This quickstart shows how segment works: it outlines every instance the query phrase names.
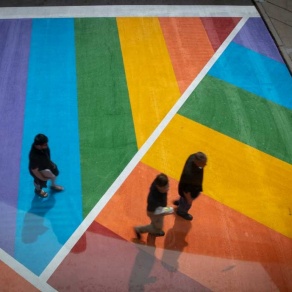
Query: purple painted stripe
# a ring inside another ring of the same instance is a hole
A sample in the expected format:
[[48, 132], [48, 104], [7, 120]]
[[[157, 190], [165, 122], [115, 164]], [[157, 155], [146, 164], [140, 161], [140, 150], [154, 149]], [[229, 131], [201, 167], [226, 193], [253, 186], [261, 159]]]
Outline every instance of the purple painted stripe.
[[30, 42], [31, 28], [31, 20], [0, 20], [0, 118], [0, 207], [1, 211], [0, 230], [0, 247], [13, 256], [16, 224], [16, 214], [18, 194], [20, 164], [25, 100]]
[[250, 18], [244, 26], [236, 36], [233, 41], [238, 44], [257, 52], [268, 57], [280, 62], [284, 63], [284, 62], [270, 34], [261, 18]]

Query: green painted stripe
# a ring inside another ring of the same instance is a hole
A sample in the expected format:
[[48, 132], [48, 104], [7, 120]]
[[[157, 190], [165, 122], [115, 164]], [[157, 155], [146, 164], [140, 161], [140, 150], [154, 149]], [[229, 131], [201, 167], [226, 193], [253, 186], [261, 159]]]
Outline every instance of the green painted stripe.
[[292, 164], [292, 111], [274, 103], [215, 78], [210, 76], [206, 76], [189, 98], [182, 108], [180, 109], [179, 114], [207, 126], [253, 147], [257, 149]]
[[96, 204], [137, 151], [137, 147], [131, 110], [125, 76], [121, 51], [116, 22], [115, 18], [86, 18], [75, 20], [78, 90], [79, 123], [80, 139], [82, 185], [83, 203], [83, 215], [86, 216]]

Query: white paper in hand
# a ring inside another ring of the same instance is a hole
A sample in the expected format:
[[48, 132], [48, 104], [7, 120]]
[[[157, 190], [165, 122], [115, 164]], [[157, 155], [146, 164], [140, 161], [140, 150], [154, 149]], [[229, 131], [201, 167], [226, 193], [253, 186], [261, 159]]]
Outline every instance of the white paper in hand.
[[156, 209], [154, 213], [156, 215], [166, 215], [174, 213], [174, 209], [171, 207], [160, 207], [156, 208]]

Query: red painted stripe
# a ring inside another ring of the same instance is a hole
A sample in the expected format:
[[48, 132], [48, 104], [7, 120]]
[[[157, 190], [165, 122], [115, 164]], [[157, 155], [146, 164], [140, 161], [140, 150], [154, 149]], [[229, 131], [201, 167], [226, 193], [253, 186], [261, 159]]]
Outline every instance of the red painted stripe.
[[201, 18], [201, 20], [204, 26], [209, 38], [213, 48], [215, 52], [221, 45], [232, 31], [241, 19], [242, 18], [236, 17], [232, 18], [220, 17], [214, 18], [216, 17], [203, 17], [205, 18]]

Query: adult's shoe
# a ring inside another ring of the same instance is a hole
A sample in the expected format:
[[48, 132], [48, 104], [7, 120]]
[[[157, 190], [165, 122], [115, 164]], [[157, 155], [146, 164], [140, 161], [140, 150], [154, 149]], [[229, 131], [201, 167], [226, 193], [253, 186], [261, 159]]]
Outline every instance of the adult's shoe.
[[188, 213], [182, 212], [177, 211], [177, 215], [185, 219], [186, 220], [187, 220], [191, 221], [193, 218], [193, 216], [192, 215]]

